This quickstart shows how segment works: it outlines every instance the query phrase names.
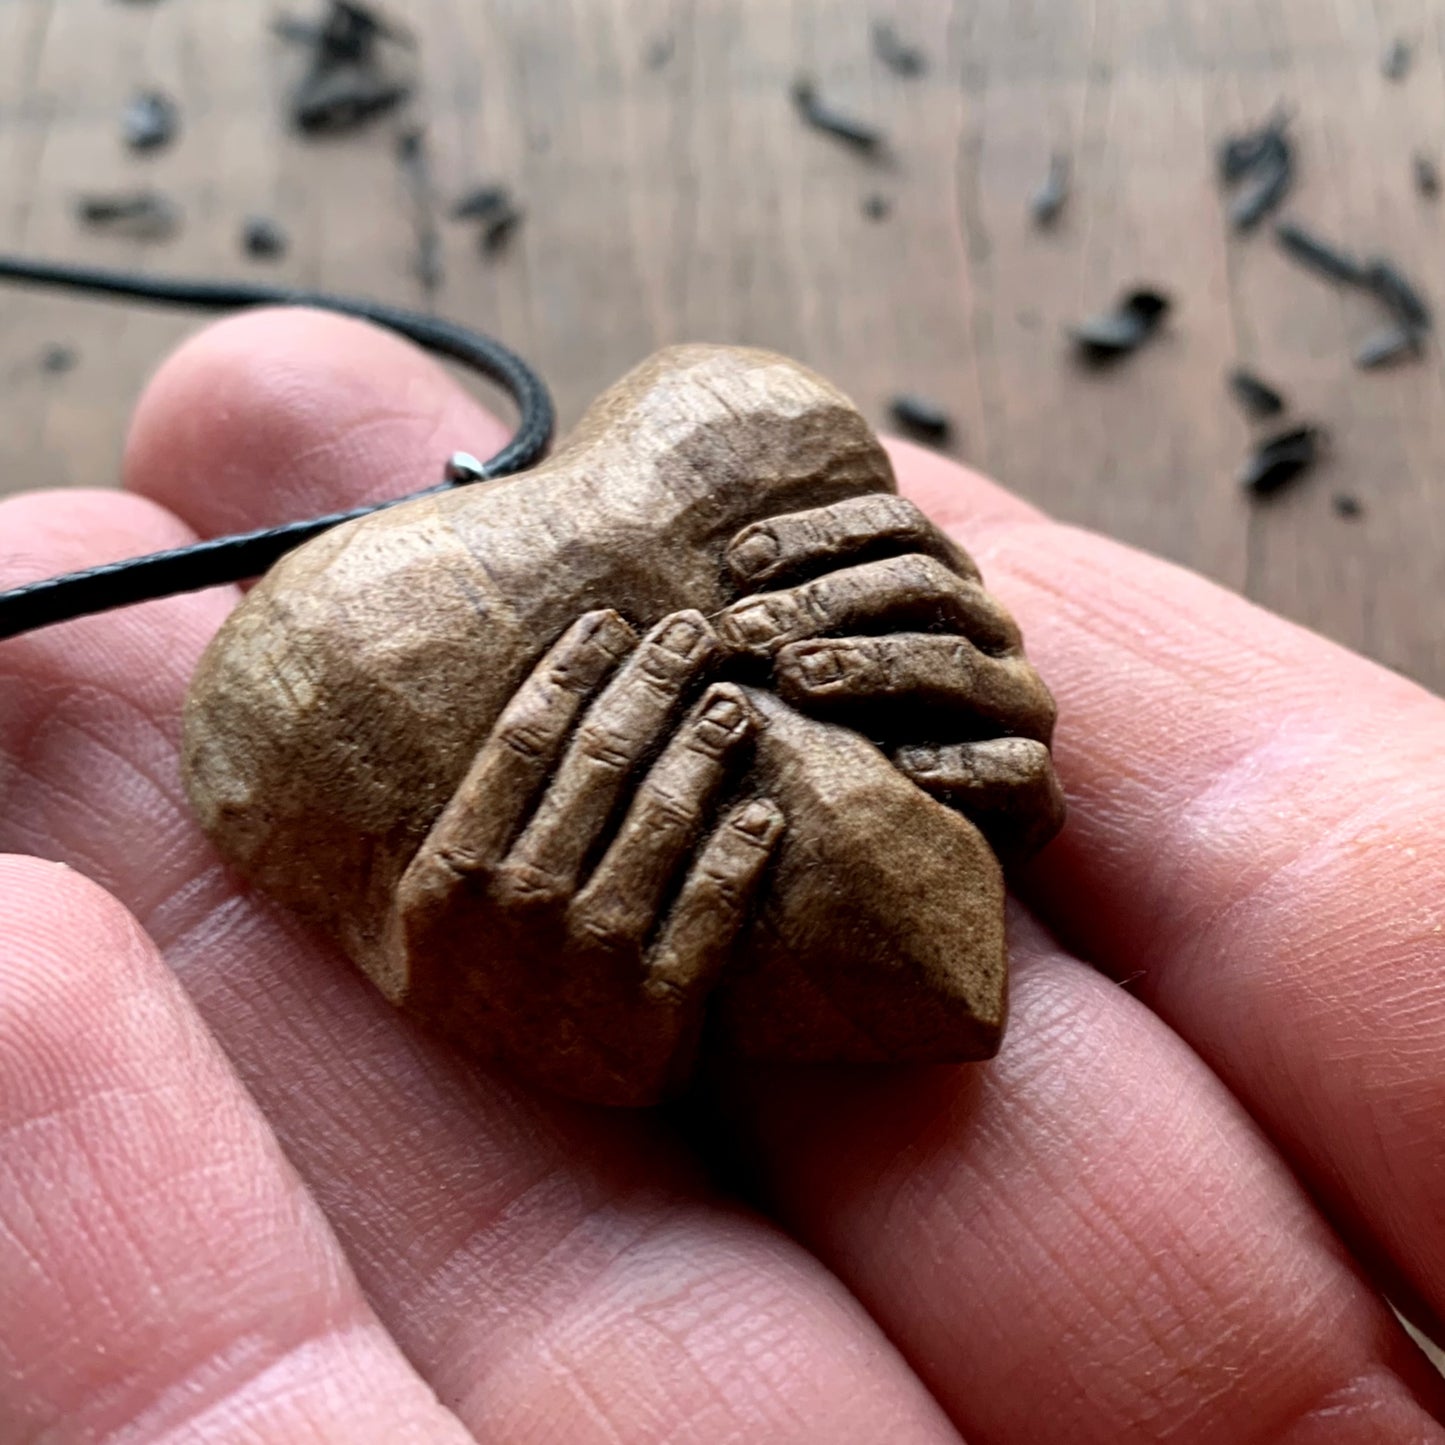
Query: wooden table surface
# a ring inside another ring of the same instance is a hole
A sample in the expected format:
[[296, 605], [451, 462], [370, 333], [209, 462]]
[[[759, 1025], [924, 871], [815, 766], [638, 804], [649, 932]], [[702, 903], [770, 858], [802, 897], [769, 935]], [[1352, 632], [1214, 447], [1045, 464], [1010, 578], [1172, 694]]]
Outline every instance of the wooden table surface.
[[[1440, 355], [1378, 375], [1355, 370], [1351, 351], [1375, 323], [1371, 305], [1289, 265], [1268, 234], [1228, 235], [1212, 162], [1218, 135], [1287, 105], [1302, 165], [1287, 211], [1358, 250], [1386, 249], [1440, 301], [1445, 208], [1414, 193], [1411, 153], [1445, 154], [1445, 19], [1421, 0], [962, 0], [950, 6], [838, 0], [396, 0], [419, 37], [432, 170], [441, 200], [487, 178], [512, 183], [528, 209], [525, 224], [501, 256], [483, 258], [470, 228], [443, 222], [446, 279], [431, 305], [505, 337], [548, 375], [568, 422], [593, 394], [658, 345], [683, 338], [745, 341], [788, 351], [834, 377], [880, 423], [892, 392], [923, 391], [957, 417], [956, 454], [1058, 514], [1176, 558], [1437, 688], [1445, 687], [1445, 432]], [[200, 274], [247, 274], [425, 305], [410, 268], [416, 222], [395, 157], [395, 117], [342, 139], [300, 140], [283, 123], [288, 61], [260, 0], [0, 0], [0, 246], [48, 256]], [[148, 371], [194, 320], [36, 293], [0, 295], [0, 490], [114, 479], [128, 413]], [[1241, 360], [1260, 369], [1333, 434], [1329, 464], [1270, 507], [1249, 507], [1233, 480], [1250, 431], [1222, 387], [1225, 371]], [[1169, 289], [1178, 309], [1162, 341], [1105, 377], [1072, 365], [1062, 328], [1140, 280]], [[84, 234], [72, 215], [76, 192], [122, 182], [164, 186], [187, 213], [178, 239], [145, 244]], [[830, 100], [887, 128], [888, 156], [872, 161], [799, 124], [788, 91], [800, 69], [813, 73]], [[184, 135], [168, 152], [141, 159], [123, 153], [117, 115], [140, 83], [168, 88], [183, 106]], [[1077, 189], [1052, 233], [1031, 228], [1027, 203], [1056, 148], [1072, 156]], [[285, 261], [265, 267], [239, 254], [239, 221], [254, 210], [280, 217], [295, 239]], [[930, 60], [920, 78], [893, 75], [872, 53], [870, 22], [887, 16]], [[1380, 57], [1397, 34], [1414, 42], [1414, 66], [1399, 83], [1382, 76]], [[75, 345], [80, 365], [57, 376], [38, 364], [48, 342]], [[1366, 512], [1351, 523], [1331, 510], [1335, 491], [1357, 494]], [[865, 219], [861, 202], [875, 192], [893, 204], [886, 220]]]

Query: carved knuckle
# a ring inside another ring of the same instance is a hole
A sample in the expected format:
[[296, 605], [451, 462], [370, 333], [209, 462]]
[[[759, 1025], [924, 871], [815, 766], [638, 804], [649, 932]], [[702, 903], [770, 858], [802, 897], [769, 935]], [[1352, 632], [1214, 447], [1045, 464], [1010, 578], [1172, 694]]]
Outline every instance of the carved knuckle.
[[722, 627], [725, 637], [734, 647], [751, 652], [767, 653], [802, 631], [797, 592], [770, 594], [766, 596], [748, 599], [734, 606], [724, 617]]
[[580, 756], [604, 771], [620, 773], [629, 768], [633, 760], [634, 740], [626, 730], [604, 723], [587, 720], [578, 730], [576, 746]]
[[651, 836], [672, 835], [688, 831], [697, 823], [698, 809], [693, 801], [670, 790], [656, 785], [647, 785], [644, 789], [637, 818], [639, 830]]
[[812, 692], [825, 692], [854, 687], [877, 672], [877, 643], [872, 639], [844, 639], [846, 640], [796, 644], [789, 649], [785, 662], [785, 671], [806, 690]]
[[931, 537], [941, 536], [937, 528], [917, 504], [907, 498], [894, 496], [881, 499], [886, 503], [891, 518], [895, 524], [917, 533]]
[[865, 541], [876, 538], [891, 540], [905, 540], [931, 535], [932, 528], [916, 505], [904, 498], [885, 495], [874, 495], [859, 500], [855, 505], [850, 530], [857, 541]]
[[633, 651], [637, 641], [635, 632], [618, 613], [608, 611], [588, 614], [575, 627], [581, 634], [556, 659], [545, 680], [552, 686], [574, 695], [587, 695], [594, 691], [614, 668]]
[[719, 861], [701, 866], [698, 880], [697, 893], [714, 911], [731, 914], [738, 912], [744, 904], [743, 880], [736, 865], [731, 869]]
[[912, 553], [898, 559], [899, 573], [909, 585], [915, 586], [929, 595], [946, 596], [957, 595], [964, 584], [956, 574], [937, 558], [923, 553]]
[[496, 867], [492, 876], [492, 894], [500, 905], [507, 908], [530, 909], [555, 905], [570, 895], [570, 888], [563, 878], [524, 859], [510, 859]]
[[546, 753], [550, 737], [545, 718], [534, 715], [506, 719], [498, 729], [497, 740], [500, 746], [529, 762], [539, 761]]
[[1046, 745], [1035, 739], [1020, 737], [997, 738], [994, 742], [994, 754], [1011, 781], [1026, 783], [1041, 773], [1052, 769], [1050, 752]]
[[851, 569], [823, 576], [796, 591], [798, 606], [797, 618], [791, 630], [795, 637], [828, 630], [838, 618], [844, 617], [866, 599], [871, 589], [866, 579], [855, 574], [864, 569]]
[[593, 950], [612, 953], [623, 951], [636, 944], [625, 916], [616, 906], [582, 903], [579, 899], [579, 904], [570, 909], [568, 915], [569, 930], [574, 938]]

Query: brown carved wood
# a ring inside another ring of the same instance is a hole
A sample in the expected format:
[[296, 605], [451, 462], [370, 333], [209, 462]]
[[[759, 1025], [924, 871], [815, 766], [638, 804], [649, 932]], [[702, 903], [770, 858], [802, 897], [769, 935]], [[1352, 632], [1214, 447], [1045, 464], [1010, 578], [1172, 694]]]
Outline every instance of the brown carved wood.
[[185, 761], [189, 791], [209, 834], [240, 873], [329, 932], [393, 1001], [537, 1083], [580, 1098], [615, 1104], [649, 1103], [687, 1079], [701, 1049], [792, 1060], [962, 1060], [993, 1054], [1005, 1021], [1002, 857], [1028, 855], [1057, 831], [1063, 810], [1048, 754], [1054, 703], [1023, 655], [1017, 626], [983, 587], [974, 564], [896, 494], [888, 458], [859, 413], [834, 387], [784, 357], [736, 348], [691, 345], [659, 353], [597, 401], [555, 458], [531, 473], [434, 495], [332, 531], [282, 561], [231, 616], [200, 665], [187, 707]]

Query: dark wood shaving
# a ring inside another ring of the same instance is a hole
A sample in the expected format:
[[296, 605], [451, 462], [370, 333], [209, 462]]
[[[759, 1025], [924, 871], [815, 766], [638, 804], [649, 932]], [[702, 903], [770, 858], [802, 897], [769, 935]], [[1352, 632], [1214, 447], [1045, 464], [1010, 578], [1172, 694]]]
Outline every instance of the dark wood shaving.
[[1238, 230], [1249, 230], [1278, 206], [1290, 189], [1294, 176], [1293, 148], [1287, 133], [1287, 118], [1280, 112], [1259, 127], [1224, 139], [1217, 149], [1217, 162], [1221, 178], [1226, 187], [1239, 187], [1229, 208], [1229, 221]]
[[675, 37], [669, 33], [654, 38], [649, 44], [644, 55], [644, 67], [651, 72], [663, 69], [672, 59], [675, 53]]
[[1428, 199], [1437, 199], [1441, 191], [1441, 177], [1438, 165], [1432, 157], [1422, 152], [1417, 152], [1412, 159], [1412, 170], [1415, 188], [1418, 194]]
[[1151, 289], [1138, 289], [1124, 296], [1114, 310], [1091, 317], [1071, 328], [1071, 334], [1081, 357], [1089, 362], [1100, 363], [1115, 360], [1131, 353], [1155, 333], [1171, 307], [1171, 299], [1161, 292]]
[[1239, 367], [1230, 373], [1228, 380], [1231, 391], [1246, 413], [1252, 418], [1262, 419], [1280, 415], [1286, 410], [1286, 403], [1282, 394], [1275, 388], [1250, 371]]
[[486, 220], [512, 208], [513, 202], [510, 189], [503, 184], [489, 183], [476, 186], [459, 197], [452, 205], [449, 214], [453, 220]]
[[1294, 259], [1330, 279], [1354, 285], [1365, 284], [1368, 269], [1358, 259], [1322, 239], [1297, 222], [1281, 221], [1276, 227], [1276, 238], [1284, 250]]
[[1348, 493], [1336, 493], [1332, 499], [1332, 506], [1335, 513], [1342, 518], [1349, 519], [1357, 519], [1363, 514], [1364, 508], [1358, 497]]
[[524, 218], [524, 212], [518, 207], [509, 204], [506, 209], [490, 217], [483, 226], [480, 241], [482, 251], [488, 255], [496, 255], [506, 247]]
[[1048, 172], [1044, 180], [1031, 198], [1030, 207], [1034, 223], [1041, 228], [1051, 227], [1064, 209], [1070, 193], [1071, 169], [1069, 156], [1055, 152], [1051, 158]]
[[410, 32], [369, 7], [346, 0], [333, 0], [320, 23], [301, 22], [288, 18], [277, 22], [276, 29], [283, 37], [310, 50], [309, 65], [289, 100], [292, 123], [305, 134], [344, 132], [397, 107], [413, 94], [415, 78], [398, 68], [398, 52], [415, 48]]
[[1411, 67], [1413, 59], [1413, 47], [1404, 37], [1397, 37], [1386, 51], [1381, 62], [1381, 70], [1384, 77], [1390, 81], [1397, 82], [1405, 78]]
[[122, 115], [122, 133], [125, 144], [133, 151], [144, 152], [162, 149], [173, 141], [179, 132], [180, 120], [179, 108], [170, 97], [159, 91], [143, 91], [136, 94], [127, 105]]
[[927, 70], [927, 57], [920, 47], [902, 42], [891, 22], [879, 21], [872, 28], [873, 49], [880, 61], [897, 75], [908, 78], [919, 76]]
[[289, 246], [289, 239], [283, 228], [274, 220], [265, 216], [256, 215], [247, 218], [243, 224], [241, 241], [244, 253], [254, 259], [275, 259], [284, 255]]
[[1278, 112], [1262, 125], [1252, 130], [1227, 136], [1219, 143], [1216, 154], [1221, 180], [1226, 184], [1232, 184], [1240, 180], [1272, 151], [1277, 149], [1278, 141], [1284, 137], [1288, 117]]
[[1423, 333], [1432, 328], [1432, 315], [1429, 307], [1418, 291], [1389, 259], [1376, 257], [1369, 262], [1365, 274], [1365, 283], [1385, 305], [1402, 325]]
[[414, 277], [429, 297], [438, 289], [444, 280], [443, 249], [437, 219], [437, 202], [432, 176], [427, 136], [424, 126], [414, 125], [402, 131], [396, 140], [396, 154], [406, 189], [415, 240], [411, 269]]
[[91, 228], [137, 240], [162, 240], [174, 235], [181, 225], [180, 208], [163, 193], [153, 190], [114, 193], [95, 193], [81, 196], [76, 203], [76, 213], [81, 222]]
[[865, 217], [872, 221], [881, 221], [887, 218], [891, 211], [891, 203], [887, 197], [878, 193], [873, 193], [866, 197], [862, 205], [862, 210]]
[[291, 117], [297, 128], [306, 134], [339, 133], [352, 129], [366, 121], [396, 108], [412, 95], [411, 81], [379, 74], [358, 65], [309, 73], [292, 96]]
[[940, 445], [947, 441], [952, 431], [952, 420], [946, 411], [930, 400], [916, 394], [907, 393], [894, 396], [888, 405], [892, 419], [903, 432], [917, 439]]
[[1229, 208], [1229, 221], [1236, 230], [1250, 230], [1278, 207], [1288, 193], [1293, 181], [1293, 167], [1291, 154], [1284, 150], [1264, 161], [1245, 179]]
[[414, 37], [406, 28], [377, 11], [354, 0], [332, 0], [322, 21], [310, 22], [284, 16], [274, 22], [275, 32], [287, 41], [309, 48], [312, 52], [312, 64], [324, 68], [348, 64], [369, 65], [376, 56], [379, 41], [389, 41], [410, 48], [414, 46]]
[[74, 369], [79, 361], [79, 353], [74, 347], [63, 343], [52, 343], [45, 348], [41, 355], [40, 366], [45, 373], [57, 375], [67, 373]]
[[872, 154], [880, 150], [884, 142], [883, 131], [872, 124], [835, 110], [821, 99], [811, 78], [802, 75], [793, 83], [792, 96], [795, 107], [805, 122], [814, 128], [835, 138], [861, 152]]
[[1430, 307], [1418, 290], [1389, 259], [1377, 256], [1364, 263], [1293, 222], [1281, 222], [1276, 229], [1277, 238], [1288, 254], [1325, 277], [1369, 291], [1386, 307], [1394, 324], [1366, 340], [1354, 356], [1358, 367], [1374, 369], [1423, 353], [1423, 338], [1434, 325]]
[[1402, 360], [1417, 358], [1422, 352], [1422, 333], [1415, 327], [1399, 324], [1381, 330], [1366, 340], [1355, 354], [1355, 364], [1362, 369], [1380, 369]]
[[1310, 424], [1291, 428], [1261, 441], [1246, 460], [1239, 474], [1240, 485], [1255, 499], [1273, 496], [1302, 477], [1319, 459], [1325, 439], [1323, 430]]

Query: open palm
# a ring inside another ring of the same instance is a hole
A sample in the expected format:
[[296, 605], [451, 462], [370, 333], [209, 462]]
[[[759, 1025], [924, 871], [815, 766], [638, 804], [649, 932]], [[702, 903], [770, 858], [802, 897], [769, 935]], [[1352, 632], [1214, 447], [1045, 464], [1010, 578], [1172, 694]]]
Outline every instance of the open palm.
[[[229, 588], [96, 618], [0, 644], [0, 1038], [0, 1440], [8, 1442], [638, 1442], [1274, 1442], [1445, 1440], [1441, 1384], [1380, 1300], [1381, 1287], [1428, 1324], [1445, 1302], [1445, 702], [1168, 565], [1064, 527], [949, 462], [898, 447], [901, 487], [966, 544], [1017, 618], [1061, 708], [1056, 757], [1072, 809], [1066, 834], [1025, 874], [1013, 920], [1014, 1015], [1001, 1058], [984, 1068], [757, 1070], [717, 1084], [715, 1119], [600, 1112], [543, 1099], [477, 1070], [394, 1014], [339, 958], [225, 874], [189, 814], [175, 763], [181, 702], [197, 655], [236, 598]], [[0, 506], [0, 584], [414, 490], [453, 446], [481, 451], [501, 431], [426, 358], [362, 324], [301, 312], [261, 312], [212, 327], [168, 362], [140, 407], [126, 465], [128, 492], [22, 494]], [[760, 1183], [767, 1213], [742, 1208], [713, 1184], [719, 1156]]]

